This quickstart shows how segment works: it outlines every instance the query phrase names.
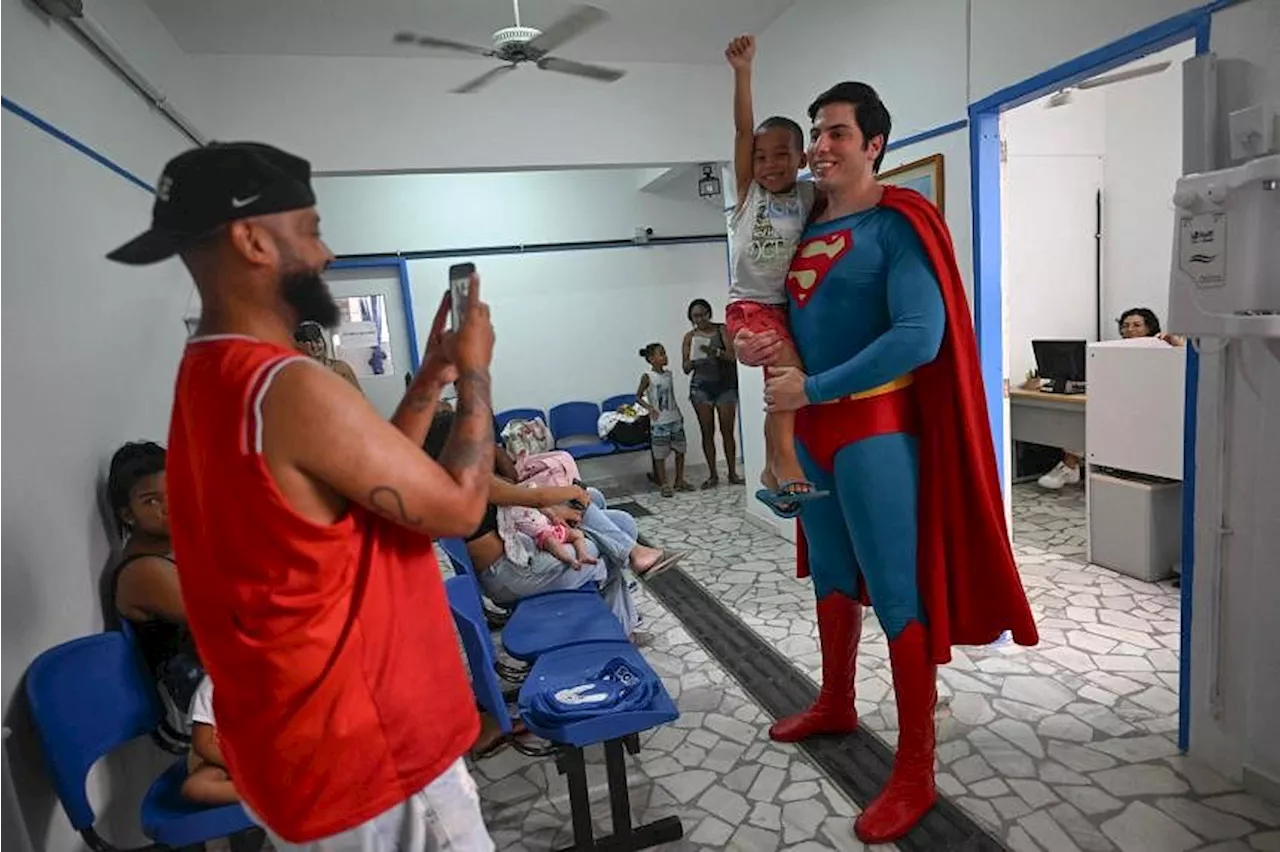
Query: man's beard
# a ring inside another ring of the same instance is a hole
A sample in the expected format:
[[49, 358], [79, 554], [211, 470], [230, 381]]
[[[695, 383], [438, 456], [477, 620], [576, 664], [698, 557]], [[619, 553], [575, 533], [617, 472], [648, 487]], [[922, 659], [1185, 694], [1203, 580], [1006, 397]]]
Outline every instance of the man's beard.
[[325, 328], [330, 329], [339, 325], [340, 311], [321, 275], [317, 272], [305, 270], [286, 274], [281, 280], [281, 291], [285, 302], [295, 310], [298, 324], [309, 321], [315, 322]]

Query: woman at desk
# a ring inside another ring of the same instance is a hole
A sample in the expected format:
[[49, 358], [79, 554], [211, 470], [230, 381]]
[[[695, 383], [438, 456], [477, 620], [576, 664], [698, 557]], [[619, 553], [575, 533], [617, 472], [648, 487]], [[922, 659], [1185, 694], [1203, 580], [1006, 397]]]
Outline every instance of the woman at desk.
[[[1158, 318], [1150, 308], [1136, 307], [1125, 311], [1118, 321], [1118, 330], [1123, 339], [1155, 337], [1175, 346], [1183, 346], [1185, 339], [1163, 332]], [[1052, 470], [1040, 477], [1038, 484], [1043, 488], [1051, 490], [1060, 490], [1066, 485], [1079, 483], [1081, 479], [1081, 455], [1064, 450], [1062, 459]]]

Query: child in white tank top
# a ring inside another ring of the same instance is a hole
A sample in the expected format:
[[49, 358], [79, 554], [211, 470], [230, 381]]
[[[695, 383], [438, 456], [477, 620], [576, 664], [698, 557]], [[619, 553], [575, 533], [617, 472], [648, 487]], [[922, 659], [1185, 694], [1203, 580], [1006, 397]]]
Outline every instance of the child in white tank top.
[[[783, 353], [771, 367], [802, 367], [786, 323], [786, 281], [793, 254], [817, 200], [813, 183], [797, 181], [798, 171], [805, 166], [804, 133], [796, 122], [776, 115], [754, 127], [750, 73], [755, 52], [755, 38], [746, 34], [733, 40], [724, 54], [734, 71], [735, 169], [738, 202], [728, 222], [731, 264], [730, 303], [725, 313], [730, 339], [743, 330], [755, 334], [773, 332], [784, 342]], [[766, 464], [756, 496], [780, 517], [796, 517], [803, 502], [827, 495], [816, 491], [803, 472], [795, 449], [795, 412], [769, 412], [765, 418]]]
[[[675, 398], [672, 372], [667, 368], [668, 359], [665, 349], [660, 343], [652, 343], [640, 350], [641, 357], [648, 361], [651, 369], [642, 374], [637, 393], [637, 402], [649, 411], [651, 422], [650, 442], [656, 480], [664, 497], [673, 496], [674, 491], [693, 491], [694, 487], [685, 481], [684, 470], [687, 442], [683, 426], [683, 418]], [[675, 452], [675, 486], [668, 485], [666, 479], [666, 457]]]

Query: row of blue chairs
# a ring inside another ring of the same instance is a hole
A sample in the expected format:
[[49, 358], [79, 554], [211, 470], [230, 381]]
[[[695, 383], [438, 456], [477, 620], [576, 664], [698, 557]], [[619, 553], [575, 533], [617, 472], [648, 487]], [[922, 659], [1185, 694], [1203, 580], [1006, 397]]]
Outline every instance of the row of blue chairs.
[[636, 402], [636, 394], [623, 394], [607, 398], [599, 406], [592, 402], [578, 401], [566, 402], [553, 407], [547, 412], [532, 408], [517, 408], [504, 411], [495, 415], [495, 431], [498, 435], [509, 422], [516, 420], [531, 420], [539, 417], [547, 424], [556, 440], [556, 447], [571, 454], [577, 460], [648, 448], [648, 442], [634, 445], [621, 445], [611, 441], [601, 440], [598, 435], [597, 424], [602, 411], [616, 411], [620, 406]]
[[[521, 599], [502, 629], [499, 641], [512, 658], [530, 664], [514, 702], [527, 730], [552, 744], [558, 770], [567, 781], [575, 850], [638, 850], [678, 840], [684, 835], [679, 816], [669, 816], [639, 827], [632, 827], [625, 754], [638, 754], [640, 732], [677, 720], [679, 713], [674, 702], [593, 586], [577, 590], [547, 592]], [[462, 540], [452, 539], [439, 542], [453, 566], [456, 575], [445, 582], [452, 613], [465, 651], [478, 704], [496, 721], [511, 745], [526, 753], [535, 753], [515, 739], [514, 725], [498, 672], [499, 667], [484, 614], [481, 588]], [[603, 666], [618, 658], [633, 671], [644, 673], [659, 683], [656, 697], [647, 708], [597, 714], [553, 725], [530, 711], [537, 694], [572, 687], [594, 678]], [[595, 840], [583, 748], [603, 743], [613, 826], [613, 835]]]
[[[96, 815], [86, 790], [87, 775], [95, 762], [134, 739], [155, 732], [163, 717], [156, 686], [135, 643], [125, 632], [109, 631], [68, 642], [44, 652], [28, 667], [25, 690], [39, 740], [45, 754], [54, 788], [72, 825], [93, 852], [114, 852], [114, 848], [95, 831]], [[143, 833], [162, 847], [177, 848], [235, 835], [256, 828], [239, 805], [208, 807], [191, 802], [180, 794], [187, 775], [186, 757], [178, 758], [150, 787], [140, 808]]]

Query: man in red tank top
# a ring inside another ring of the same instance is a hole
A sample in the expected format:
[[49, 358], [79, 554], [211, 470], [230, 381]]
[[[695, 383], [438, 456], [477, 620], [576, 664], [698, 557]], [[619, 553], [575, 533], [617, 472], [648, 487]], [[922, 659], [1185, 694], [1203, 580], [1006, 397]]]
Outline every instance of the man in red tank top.
[[[489, 367], [494, 334], [475, 280], [458, 330], [444, 330], [449, 297], [442, 301], [429, 337], [426, 359], [389, 424], [381, 418], [358, 391], [332, 371], [293, 350], [292, 334], [301, 321], [335, 326], [339, 312], [320, 274], [334, 257], [321, 240], [308, 162], [266, 145], [230, 142], [188, 151], [167, 164], [158, 184], [151, 229], [108, 256], [120, 262], [142, 265], [180, 254], [202, 296], [202, 320], [181, 361], [171, 424], [167, 473], [173, 541], [189, 623], [214, 685], [219, 734], [232, 779], [251, 812], [270, 830], [278, 850], [304, 845], [318, 849], [491, 850], [473, 783], [460, 759], [480, 729], [474, 701], [458, 649], [430, 536], [460, 536], [475, 530], [483, 516], [493, 462]], [[438, 464], [420, 450], [443, 387], [452, 381], [458, 392], [455, 424]]]

